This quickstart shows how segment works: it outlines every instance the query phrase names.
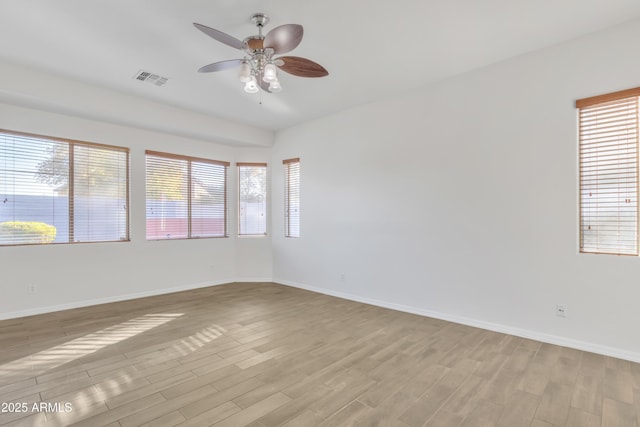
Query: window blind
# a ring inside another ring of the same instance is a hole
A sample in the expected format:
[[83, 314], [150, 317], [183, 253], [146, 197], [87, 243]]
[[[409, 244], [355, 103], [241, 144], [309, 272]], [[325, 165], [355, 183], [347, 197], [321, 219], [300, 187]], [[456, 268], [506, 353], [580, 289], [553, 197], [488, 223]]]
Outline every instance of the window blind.
[[288, 159], [283, 161], [285, 176], [285, 237], [300, 237], [300, 158]]
[[103, 147], [74, 144], [72, 149], [74, 154], [71, 160], [73, 175], [71, 182], [74, 196], [71, 204], [74, 235], [72, 240], [76, 242], [86, 242], [128, 240], [128, 152]]
[[267, 194], [267, 163], [237, 163], [238, 173], [238, 235], [266, 235], [267, 215], [267, 208], [266, 204]]
[[229, 163], [225, 162], [151, 151], [146, 151], [146, 236], [148, 240], [197, 238], [212, 237], [228, 237], [227, 222], [228, 205], [227, 176]]
[[580, 252], [599, 253], [625, 255], [638, 255], [638, 94], [638, 90], [630, 90], [577, 101], [576, 105], [579, 110], [580, 239]]
[[0, 245], [121, 241], [129, 241], [128, 187], [129, 173], [129, 150], [124, 148], [0, 130]]

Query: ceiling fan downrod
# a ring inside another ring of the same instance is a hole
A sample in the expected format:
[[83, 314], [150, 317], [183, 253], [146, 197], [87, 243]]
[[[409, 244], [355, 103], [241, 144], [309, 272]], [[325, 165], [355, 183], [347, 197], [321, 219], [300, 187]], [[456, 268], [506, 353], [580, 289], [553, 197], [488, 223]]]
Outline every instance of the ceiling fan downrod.
[[262, 39], [263, 37], [262, 32], [262, 28], [268, 24], [269, 22], [269, 18], [266, 14], [262, 13], [256, 13], [251, 16], [250, 20], [253, 24], [257, 26], [259, 34], [258, 34]]

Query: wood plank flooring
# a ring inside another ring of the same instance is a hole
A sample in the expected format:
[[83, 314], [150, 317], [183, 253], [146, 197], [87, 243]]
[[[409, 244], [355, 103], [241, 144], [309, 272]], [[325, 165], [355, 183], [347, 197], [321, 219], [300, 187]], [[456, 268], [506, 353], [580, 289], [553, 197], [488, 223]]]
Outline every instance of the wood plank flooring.
[[640, 364], [456, 324], [375, 307], [271, 283], [239, 283], [0, 322], [0, 384], [0, 426], [98, 426], [121, 427], [146, 426], [278, 426], [519, 427], [638, 427], [640, 423]]

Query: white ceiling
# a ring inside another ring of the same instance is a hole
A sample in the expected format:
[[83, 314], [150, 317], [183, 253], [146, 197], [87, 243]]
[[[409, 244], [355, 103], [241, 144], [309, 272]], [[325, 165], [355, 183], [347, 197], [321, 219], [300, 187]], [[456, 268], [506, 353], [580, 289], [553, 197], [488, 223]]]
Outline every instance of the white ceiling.
[[[82, 82], [173, 106], [270, 130], [278, 130], [337, 111], [403, 92], [517, 55], [558, 43], [640, 17], [640, 1], [634, 0], [402, 0], [395, 1], [333, 0], [312, 1], [281, 0], [2, 0], [0, 4], [0, 61], [30, 67]], [[218, 29], [240, 39], [258, 32], [248, 19], [254, 12], [266, 12], [272, 19], [266, 30], [285, 23], [301, 23], [305, 31], [303, 41], [291, 54], [311, 59], [326, 67], [331, 75], [318, 79], [299, 78], [281, 72], [282, 93], [258, 96], [244, 93], [234, 70], [205, 74], [195, 72], [199, 67], [216, 61], [242, 57], [242, 53], [211, 39], [192, 26], [196, 22]], [[169, 82], [162, 88], [132, 78], [140, 69], [169, 77]]]

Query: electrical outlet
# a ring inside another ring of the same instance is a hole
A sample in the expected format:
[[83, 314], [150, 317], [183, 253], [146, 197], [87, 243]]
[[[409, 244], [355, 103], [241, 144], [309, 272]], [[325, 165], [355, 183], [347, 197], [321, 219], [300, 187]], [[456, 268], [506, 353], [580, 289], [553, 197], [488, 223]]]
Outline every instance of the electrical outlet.
[[567, 311], [566, 306], [562, 304], [558, 304], [557, 306], [556, 304], [556, 316], [566, 318], [567, 316]]
[[27, 287], [28, 294], [30, 294], [32, 295], [37, 293], [38, 289], [37, 290], [37, 285], [33, 284], [28, 284]]

